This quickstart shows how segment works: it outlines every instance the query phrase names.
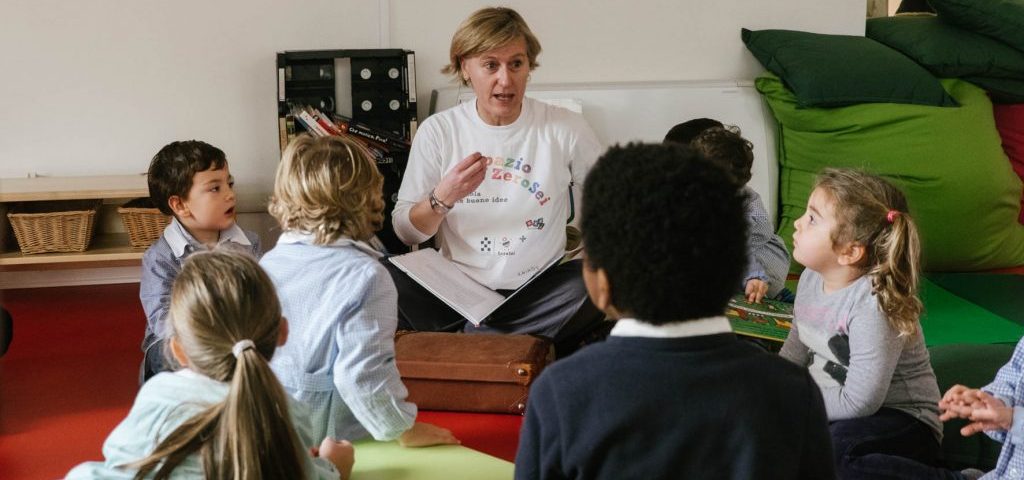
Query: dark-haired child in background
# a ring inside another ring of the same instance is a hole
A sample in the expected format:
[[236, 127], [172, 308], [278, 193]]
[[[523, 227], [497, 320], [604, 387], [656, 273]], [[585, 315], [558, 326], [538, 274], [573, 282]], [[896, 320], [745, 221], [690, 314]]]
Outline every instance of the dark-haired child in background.
[[585, 285], [593, 303], [617, 322], [606, 342], [592, 345], [546, 368], [532, 387], [516, 460], [516, 479], [631, 478], [834, 479], [831, 448], [822, 398], [809, 372], [737, 339], [723, 313], [745, 268], [746, 229], [744, 197], [727, 173], [682, 145], [632, 145], [610, 149], [590, 172], [585, 183], [582, 217]]
[[665, 138], [665, 142], [687, 144], [699, 151], [708, 159], [724, 168], [746, 195], [744, 207], [749, 225], [749, 232], [747, 248], [747, 268], [738, 288], [743, 292], [748, 301], [758, 303], [765, 297], [789, 302], [793, 302], [793, 294], [784, 288], [790, 264], [789, 254], [782, 239], [775, 232], [772, 222], [758, 193], [747, 185], [750, 179], [753, 160], [752, 144], [741, 136], [738, 127], [726, 127], [713, 119], [701, 118], [679, 124], [672, 128]]
[[193, 253], [219, 246], [245, 252], [258, 259], [262, 252], [259, 238], [255, 233], [243, 231], [236, 223], [236, 198], [233, 188], [234, 180], [230, 173], [227, 160], [222, 150], [202, 141], [191, 140], [173, 142], [165, 146], [153, 157], [148, 170], [148, 185], [151, 200], [162, 213], [174, 217], [161, 236], [143, 255], [140, 285], [140, 299], [148, 322], [142, 347], [144, 355], [140, 376], [140, 384], [161, 371], [171, 370], [172, 363], [164, 345], [168, 334], [166, 321], [172, 285], [187, 257]]

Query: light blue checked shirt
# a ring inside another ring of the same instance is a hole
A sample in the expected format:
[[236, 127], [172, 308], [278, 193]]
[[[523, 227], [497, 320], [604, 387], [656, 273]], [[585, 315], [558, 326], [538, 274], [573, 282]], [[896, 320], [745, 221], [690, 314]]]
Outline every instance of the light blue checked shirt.
[[[167, 336], [166, 318], [168, 312], [172, 285], [188, 256], [197, 251], [206, 250], [205, 246], [191, 235], [177, 219], [173, 218], [157, 241], [146, 250], [143, 257], [140, 284], [140, 298], [147, 321], [147, 326], [142, 351], [147, 351], [156, 341]], [[262, 251], [259, 238], [255, 233], [244, 231], [236, 224], [219, 233], [218, 247], [230, 248], [248, 253], [258, 260]]]
[[1017, 344], [1009, 362], [999, 369], [994, 381], [981, 389], [1001, 400], [1008, 406], [1013, 408], [1013, 420], [1009, 431], [993, 431], [985, 432], [988, 436], [1003, 444], [995, 469], [982, 477], [984, 479], [1019, 479], [1024, 478], [1024, 384], [1024, 339]]
[[377, 440], [393, 440], [413, 425], [417, 412], [416, 406], [406, 401], [407, 390], [401, 381], [395, 362], [394, 335], [397, 325], [397, 291], [387, 270], [378, 261], [380, 254], [367, 244], [343, 238], [327, 246], [314, 246], [312, 235], [286, 231], [260, 262], [275, 284], [289, 328], [288, 342], [275, 353], [271, 366], [290, 395], [306, 404], [312, 412], [314, 431], [317, 435], [354, 440], [370, 435]]
[[749, 187], [745, 187], [746, 198], [745, 207], [749, 224], [748, 249], [748, 268], [742, 282], [741, 291], [745, 288], [746, 282], [755, 278], [761, 279], [769, 284], [767, 295], [769, 298], [774, 297], [784, 288], [786, 278], [790, 265], [790, 256], [782, 239], [776, 234], [771, 220], [758, 193]]

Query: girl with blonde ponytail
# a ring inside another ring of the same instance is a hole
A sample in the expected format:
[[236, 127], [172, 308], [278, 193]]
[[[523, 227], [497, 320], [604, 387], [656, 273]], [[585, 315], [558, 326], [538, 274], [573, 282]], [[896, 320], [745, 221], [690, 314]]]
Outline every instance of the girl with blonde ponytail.
[[917, 231], [903, 193], [882, 178], [856, 170], [826, 169], [820, 174], [808, 202], [806, 213], [796, 220], [793, 241], [793, 258], [806, 267], [799, 280], [792, 330], [779, 355], [809, 369], [824, 398], [832, 436], [837, 470], [839, 478], [918, 478], [910, 472], [930, 468], [937, 460], [942, 432], [938, 414], [939, 393], [918, 320], [923, 307], [917, 296], [920, 246]]
[[287, 340], [287, 329], [273, 285], [257, 263], [246, 255], [219, 250], [191, 255], [173, 284], [170, 309], [170, 351], [183, 369], [159, 374], [143, 385], [127, 418], [111, 434], [103, 446], [105, 461], [79, 465], [66, 478], [98, 478], [171, 479], [186, 478], [235, 479], [348, 478], [353, 462], [353, 450], [350, 443], [326, 438], [314, 449], [306, 412], [290, 402], [267, 363], [277, 347]]

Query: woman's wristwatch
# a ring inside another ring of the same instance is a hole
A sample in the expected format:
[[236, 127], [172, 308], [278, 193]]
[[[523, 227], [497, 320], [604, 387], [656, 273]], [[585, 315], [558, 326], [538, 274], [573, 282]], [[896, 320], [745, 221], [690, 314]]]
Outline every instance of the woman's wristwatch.
[[430, 206], [432, 210], [443, 215], [448, 213], [455, 205], [447, 205], [442, 202], [435, 194], [433, 189], [430, 194], [429, 199]]

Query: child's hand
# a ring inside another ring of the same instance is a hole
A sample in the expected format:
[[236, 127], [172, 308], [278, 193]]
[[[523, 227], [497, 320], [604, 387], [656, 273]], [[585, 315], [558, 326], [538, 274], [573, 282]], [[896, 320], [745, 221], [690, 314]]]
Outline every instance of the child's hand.
[[981, 405], [979, 408], [975, 408], [969, 418], [971, 423], [961, 429], [962, 436], [969, 436], [981, 431], [985, 431], [1000, 430], [1005, 431], [1009, 430], [1012, 425], [1013, 417], [1013, 408], [1006, 406], [1004, 402], [983, 391], [979, 391], [978, 395]]
[[398, 441], [401, 446], [406, 447], [422, 447], [445, 444], [460, 444], [461, 442], [448, 430], [431, 424], [419, 422], [415, 422], [413, 426], [399, 437]]
[[979, 396], [981, 390], [966, 387], [962, 385], [955, 385], [948, 390], [938, 404], [941, 413], [940, 420], [945, 421], [956, 418], [960, 418], [969, 419], [976, 408], [984, 408]]
[[747, 281], [746, 284], [745, 291], [746, 301], [753, 303], [760, 303], [766, 294], [768, 289], [768, 283], [756, 278]]
[[337, 441], [329, 437], [325, 437], [319, 447], [312, 447], [310, 450], [311, 455], [315, 457], [323, 458], [331, 462], [339, 472], [341, 480], [346, 480], [350, 478], [351, 473], [354, 463], [354, 447], [349, 441], [345, 440]]
[[939, 401], [938, 405], [940, 412], [940, 421], [946, 421], [955, 418], [967, 418], [973, 409], [968, 406], [964, 400], [965, 394], [973, 389], [957, 384], [950, 388]]

